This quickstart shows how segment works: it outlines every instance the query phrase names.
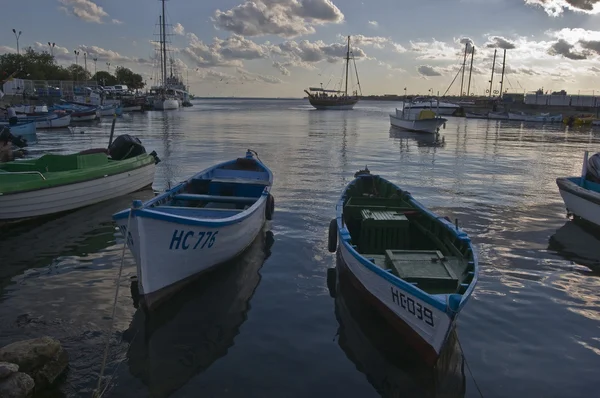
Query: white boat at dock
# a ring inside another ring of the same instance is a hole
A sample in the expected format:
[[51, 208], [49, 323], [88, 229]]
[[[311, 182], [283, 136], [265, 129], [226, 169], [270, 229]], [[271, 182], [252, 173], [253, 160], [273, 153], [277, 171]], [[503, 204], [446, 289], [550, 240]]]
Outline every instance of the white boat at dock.
[[538, 122], [551, 123], [562, 123], [563, 119], [562, 114], [552, 115], [548, 113], [542, 113], [535, 115], [522, 112], [508, 112], [508, 119], [512, 121]]
[[71, 115], [67, 113], [62, 114], [53, 112], [48, 112], [47, 116], [36, 116], [18, 115], [19, 120], [23, 122], [35, 122], [36, 128], [39, 129], [45, 129], [64, 128], [69, 126], [71, 121]]
[[396, 108], [395, 114], [390, 114], [390, 122], [392, 126], [406, 130], [424, 133], [437, 133], [440, 127], [444, 125], [447, 121], [447, 119], [437, 116], [435, 112], [429, 109], [414, 109], [400, 110]]

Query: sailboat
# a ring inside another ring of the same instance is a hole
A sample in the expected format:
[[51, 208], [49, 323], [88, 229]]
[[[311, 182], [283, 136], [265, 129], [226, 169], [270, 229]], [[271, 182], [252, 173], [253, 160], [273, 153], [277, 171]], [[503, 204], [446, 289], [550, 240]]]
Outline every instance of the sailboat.
[[159, 110], [179, 109], [180, 103], [174, 95], [174, 89], [169, 89], [167, 77], [167, 63], [166, 35], [165, 22], [166, 18], [165, 9], [165, 0], [162, 0], [162, 15], [160, 18], [160, 54], [161, 76], [161, 85], [156, 89], [157, 94], [153, 102], [154, 109]]
[[[341, 110], [352, 110], [354, 106], [360, 99], [355, 90], [351, 96], [348, 95], [348, 76], [350, 56], [350, 36], [348, 36], [347, 43], [347, 53], [345, 58], [346, 62], [345, 73], [345, 87], [344, 91], [338, 90], [331, 90], [323, 89], [322, 84], [320, 88], [310, 87], [309, 91], [305, 90], [303, 91], [308, 95], [308, 99], [311, 105], [317, 109], [324, 110], [330, 109]], [[354, 60], [354, 56], [352, 54], [352, 59], [354, 63], [359, 91], [360, 89], [360, 83], [358, 80], [358, 74]], [[330, 95], [327, 93], [333, 93]]]

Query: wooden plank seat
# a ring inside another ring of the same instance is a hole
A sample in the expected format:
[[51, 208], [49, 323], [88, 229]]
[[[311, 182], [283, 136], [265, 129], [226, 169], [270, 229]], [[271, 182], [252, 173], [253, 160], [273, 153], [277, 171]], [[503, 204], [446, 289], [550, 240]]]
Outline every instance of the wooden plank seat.
[[216, 177], [211, 179], [210, 181], [216, 183], [227, 183], [244, 184], [261, 185], [265, 185], [263, 186], [269, 185], [269, 180], [257, 179], [246, 178], [234, 177], [228, 177], [222, 176], [224, 177]]
[[230, 203], [251, 204], [255, 203], [259, 198], [255, 197], [248, 197], [226, 196], [222, 196], [202, 194], [178, 194], [174, 196], [174, 200], [195, 201], [217, 202], [226, 203]]
[[457, 266], [458, 258], [445, 256], [440, 251], [434, 250], [386, 250], [386, 265], [394, 270], [397, 275], [404, 280], [410, 283], [416, 283], [424, 290], [446, 290], [451, 292], [456, 291], [459, 285], [459, 277], [454, 270]]
[[245, 211], [241, 209], [210, 208], [175, 206], [162, 205], [160, 206], [152, 207], [147, 210], [159, 211], [175, 215], [196, 218], [212, 218], [214, 219], [231, 217]]

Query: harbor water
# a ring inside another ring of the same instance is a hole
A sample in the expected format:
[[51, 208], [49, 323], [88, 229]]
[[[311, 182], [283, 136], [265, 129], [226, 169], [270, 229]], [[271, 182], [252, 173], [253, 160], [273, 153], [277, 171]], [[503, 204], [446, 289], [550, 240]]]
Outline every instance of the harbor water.
[[[244, 155], [247, 148], [255, 150], [274, 173], [275, 215], [243, 258], [196, 281], [152, 315], [138, 309], [135, 288], [136, 264], [126, 250], [113, 330], [109, 328], [124, 241], [111, 220], [111, 214], [130, 205], [133, 199], [150, 199], [155, 193], [147, 190], [38, 223], [0, 232], [0, 346], [22, 339], [46, 335], [59, 339], [70, 355], [70, 366], [64, 379], [48, 397], [90, 396], [97, 385], [107, 333], [111, 336], [105, 375], [111, 384], [104, 396], [123, 397], [360, 397], [433, 396], [456, 397], [561, 397], [592, 396], [600, 384], [597, 372], [600, 361], [600, 246], [597, 234], [568, 220], [554, 179], [559, 176], [580, 175], [584, 150], [599, 151], [600, 129], [456, 118], [450, 118], [438, 138], [391, 129], [388, 116], [400, 103], [361, 101], [353, 111], [316, 111], [304, 100], [267, 100], [218, 99], [194, 101], [194, 107], [174, 111], [125, 114], [117, 120], [116, 133], [137, 135], [149, 152], [155, 150], [160, 158], [153, 188], [160, 192], [214, 163]], [[458, 222], [470, 235], [480, 256], [480, 278], [474, 293], [458, 319], [456, 334], [450, 340], [455, 352], [434, 371], [419, 368], [402, 347], [401, 337], [390, 332], [349, 292], [332, 297], [327, 284], [327, 269], [335, 267], [335, 255], [327, 251], [327, 232], [341, 190], [365, 164], [373, 172], [395, 182], [431, 209]], [[111, 118], [58, 131], [39, 131], [28, 149], [31, 157], [48, 152], [65, 153], [108, 145]]]

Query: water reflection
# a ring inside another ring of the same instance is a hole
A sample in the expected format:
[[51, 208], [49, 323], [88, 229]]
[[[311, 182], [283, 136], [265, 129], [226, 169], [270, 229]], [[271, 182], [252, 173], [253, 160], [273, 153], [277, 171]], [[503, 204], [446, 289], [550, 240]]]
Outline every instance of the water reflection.
[[[54, 215], [35, 219], [29, 222], [11, 226], [4, 226], [0, 233], [0, 253], [2, 253], [2, 265], [0, 269], [0, 287], [9, 283], [10, 279], [28, 269], [43, 267], [47, 266], [49, 271], [56, 273], [60, 271], [55, 264], [61, 263], [57, 259], [72, 256], [91, 259], [105, 248], [115, 243], [115, 228], [110, 216], [115, 212], [130, 205], [133, 199], [149, 200], [153, 195], [151, 191], [145, 190], [110, 200], [64, 214]], [[39, 274], [42, 270], [34, 270], [24, 273], [23, 278]], [[24, 250], [23, 242], [28, 242]]]
[[410, 139], [416, 141], [418, 147], [445, 147], [446, 143], [444, 135], [438, 134], [430, 134], [413, 132], [407, 131], [400, 129], [391, 126], [389, 130], [389, 137], [395, 139], [400, 140], [400, 144], [401, 148], [405, 147], [404, 142]]
[[[270, 256], [274, 238], [272, 231], [266, 231], [258, 236], [246, 253], [240, 258], [207, 274], [172, 298], [155, 311], [147, 313], [140, 307], [135, 313], [128, 330], [124, 332], [124, 339], [130, 343], [127, 353], [130, 374], [140, 379], [147, 386], [151, 396], [156, 397], [167, 396], [183, 386], [195, 375], [207, 369], [215, 361], [227, 353], [228, 348], [232, 346], [242, 324], [247, 318], [247, 314], [250, 309], [250, 301], [261, 279], [260, 270], [265, 260]], [[137, 282], [133, 281], [131, 286], [134, 305], [137, 309]]]
[[382, 397], [465, 397], [466, 381], [464, 370], [464, 358], [458, 342], [456, 330], [452, 331], [436, 365], [432, 368], [426, 365], [412, 347], [405, 343], [386, 321], [364, 301], [360, 297], [354, 287], [345, 279], [334, 280], [337, 276], [334, 268], [328, 274], [328, 283], [331, 295], [335, 297], [335, 313], [339, 324], [338, 335], [338, 343], [346, 355], [367, 378], [370, 383]]
[[600, 235], [600, 231], [592, 226], [573, 220], [568, 221], [551, 236], [548, 243], [548, 249], [553, 251], [570, 261], [587, 266], [595, 272], [600, 273]]

